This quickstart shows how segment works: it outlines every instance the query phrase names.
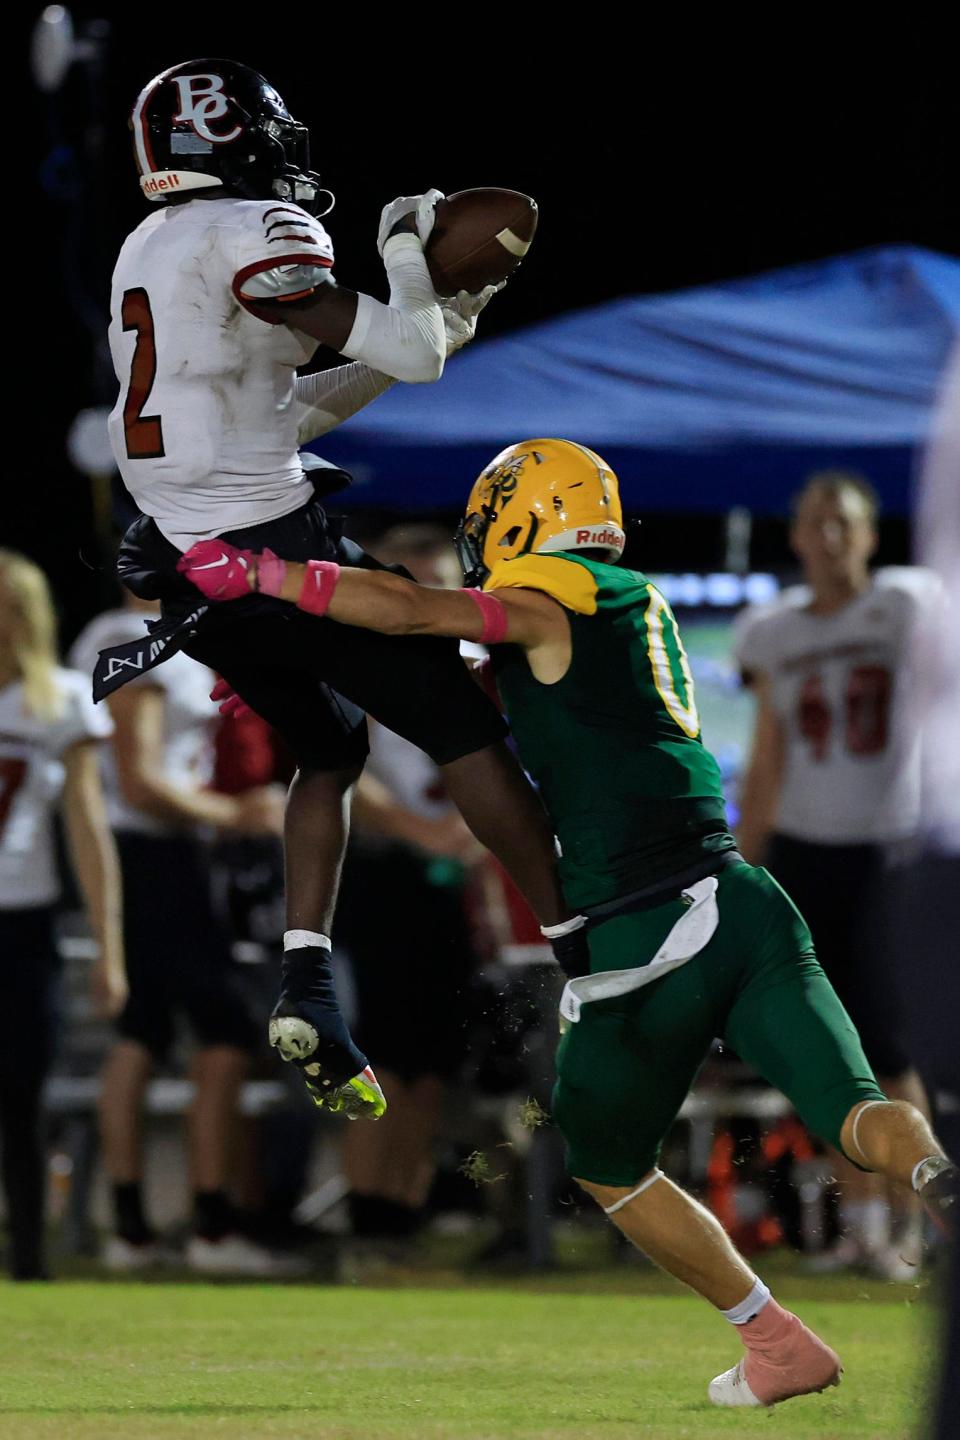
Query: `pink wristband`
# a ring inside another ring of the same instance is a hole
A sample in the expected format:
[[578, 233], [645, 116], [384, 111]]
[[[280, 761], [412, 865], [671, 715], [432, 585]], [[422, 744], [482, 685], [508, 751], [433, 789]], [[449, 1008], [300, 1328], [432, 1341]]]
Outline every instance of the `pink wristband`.
[[483, 629], [479, 638], [481, 643], [488, 645], [502, 643], [506, 637], [508, 625], [508, 616], [507, 611], [501, 600], [492, 594], [471, 588], [462, 591], [473, 600], [478, 607], [483, 618]]
[[257, 575], [257, 592], [270, 596], [279, 597], [286, 572], [286, 562], [266, 547], [258, 558]]
[[317, 617], [325, 616], [339, 580], [341, 566], [334, 562], [311, 560], [306, 563], [306, 575], [297, 603], [297, 607]]

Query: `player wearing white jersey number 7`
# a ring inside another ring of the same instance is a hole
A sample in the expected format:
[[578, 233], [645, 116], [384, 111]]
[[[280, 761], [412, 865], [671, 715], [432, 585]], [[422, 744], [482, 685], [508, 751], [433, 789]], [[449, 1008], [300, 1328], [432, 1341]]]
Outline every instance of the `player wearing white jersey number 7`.
[[[109, 424], [118, 467], [144, 515], [128, 530], [120, 555], [120, 578], [141, 598], [162, 600], [162, 619], [150, 638], [106, 650], [94, 675], [98, 697], [180, 649], [219, 672], [282, 736], [299, 763], [286, 814], [287, 930], [281, 997], [272, 1034], [283, 1056], [310, 1066], [323, 1102], [378, 1114], [384, 1098], [363, 1079], [367, 1060], [351, 1040], [337, 1006], [329, 969], [330, 935], [351, 792], [367, 754], [365, 711], [424, 751], [443, 768], [446, 787], [478, 837], [498, 854], [547, 926], [565, 920], [550, 832], [541, 807], [503, 743], [503, 720], [466, 674], [454, 642], [425, 638], [412, 649], [390, 638], [320, 623], [259, 596], [227, 616], [210, 612], [175, 568], [181, 554], [199, 539], [215, 537], [304, 559], [319, 555], [341, 565], [377, 567], [329, 521], [297, 454], [297, 445], [338, 425], [397, 380], [428, 383], [439, 378], [447, 355], [472, 337], [477, 315], [494, 290], [440, 304], [423, 258], [439, 192], [403, 197], [384, 208], [377, 241], [391, 289], [387, 304], [334, 283], [332, 241], [320, 221], [333, 201], [310, 166], [307, 134], [262, 75], [230, 60], [204, 59], [173, 67], [148, 82], [135, 103], [131, 124], [142, 190], [156, 210], [126, 239], [113, 279], [110, 340], [120, 393]], [[322, 343], [355, 362], [305, 378], [296, 375]], [[350, 478], [329, 466], [318, 473], [335, 488]]]
[[44, 1238], [45, 1149], [41, 1108], [42, 1085], [52, 1057], [56, 1027], [57, 962], [52, 924], [60, 890], [54, 831], [55, 815], [62, 812], [74, 871], [100, 948], [90, 974], [96, 1007], [111, 1015], [122, 1007], [126, 990], [120, 917], [120, 884], [117, 857], [107, 823], [97, 764], [98, 742], [112, 731], [109, 715], [93, 707], [86, 678], [56, 662], [54, 613], [44, 574], [24, 556], [0, 549], [0, 1139], [10, 1241], [7, 1260], [13, 1279], [45, 1279]]

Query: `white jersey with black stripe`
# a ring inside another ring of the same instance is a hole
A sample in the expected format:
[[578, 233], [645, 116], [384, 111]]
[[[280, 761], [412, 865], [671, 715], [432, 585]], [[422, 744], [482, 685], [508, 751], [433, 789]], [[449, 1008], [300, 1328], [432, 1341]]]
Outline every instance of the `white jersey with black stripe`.
[[333, 246], [319, 222], [295, 205], [232, 198], [196, 199], [156, 210], [126, 239], [113, 274], [109, 343], [121, 392], [110, 418], [111, 443], [123, 480], [141, 510], [154, 518], [164, 535], [181, 550], [200, 538], [278, 518], [305, 503], [313, 495], [297, 454], [298, 409], [294, 399], [295, 370], [312, 358], [318, 342], [282, 323], [282, 317], [259, 308], [257, 302], [301, 298], [332, 278]]
[[818, 844], [885, 843], [908, 836], [917, 828], [920, 796], [920, 734], [915, 704], [912, 658], [920, 627], [945, 600], [937, 575], [918, 567], [886, 567], [875, 571], [867, 589], [839, 611], [826, 616], [810, 613], [811, 592], [804, 585], [787, 589], [771, 604], [745, 611], [738, 619], [734, 653], [745, 676], [760, 673], [769, 681], [769, 698], [780, 720], [785, 744], [784, 768], [776, 824], [778, 832]]

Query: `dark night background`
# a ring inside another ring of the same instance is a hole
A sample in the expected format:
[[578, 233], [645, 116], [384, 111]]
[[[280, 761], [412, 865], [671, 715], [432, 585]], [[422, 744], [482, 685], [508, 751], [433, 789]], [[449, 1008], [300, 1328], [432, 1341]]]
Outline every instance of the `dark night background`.
[[[882, 243], [909, 242], [956, 254], [958, 229], [947, 205], [949, 118], [946, 73], [938, 80], [935, 40], [905, 34], [878, 42], [835, 34], [709, 31], [691, 13], [674, 34], [656, 35], [638, 21], [631, 32], [602, 12], [593, 31], [583, 10], [560, 44], [560, 12], [515, 12], [513, 23], [476, 38], [452, 31], [442, 12], [408, 11], [403, 38], [384, 29], [381, 12], [327, 13], [304, 7], [268, 24], [259, 12], [193, 7], [191, 20], [166, 9], [74, 6], [77, 31], [99, 16], [110, 24], [101, 66], [77, 70], [53, 105], [30, 88], [26, 55], [34, 13], [21, 13], [19, 53], [8, 52], [27, 83], [24, 159], [33, 281], [16, 329], [21, 338], [14, 430], [22, 442], [3, 537], [53, 567], [69, 636], [103, 592], [110, 561], [97, 548], [88, 482], [63, 457], [65, 430], [78, 408], [114, 399], [113, 373], [104, 367], [108, 277], [117, 248], [143, 215], [125, 124], [137, 91], [155, 72], [194, 55], [229, 55], [261, 69], [312, 131], [314, 164], [339, 199], [329, 221], [341, 284], [386, 294], [374, 240], [381, 206], [397, 194], [495, 184], [527, 191], [541, 204], [541, 224], [534, 250], [508, 290], [482, 317], [483, 336], [622, 294], [664, 291]], [[657, 569], [718, 564], [721, 526], [716, 517], [654, 517], [644, 527], [645, 542], [657, 550]], [[782, 545], [782, 521], [757, 524], [754, 562], [771, 563]], [[904, 559], [908, 537], [903, 522], [888, 523], [882, 559]]]

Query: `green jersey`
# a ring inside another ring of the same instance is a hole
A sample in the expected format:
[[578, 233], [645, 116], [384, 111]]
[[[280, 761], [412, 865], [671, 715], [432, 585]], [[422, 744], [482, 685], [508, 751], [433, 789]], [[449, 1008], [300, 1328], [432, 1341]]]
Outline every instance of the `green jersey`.
[[687, 871], [714, 854], [736, 848], [727, 825], [720, 773], [715, 760], [702, 744], [692, 678], [673, 613], [664, 597], [643, 574], [573, 554], [524, 556], [496, 565], [484, 589], [521, 588], [541, 590], [565, 606], [571, 626], [572, 658], [565, 676], [551, 685], [534, 678], [523, 651], [515, 645], [494, 648], [493, 671], [523, 763], [538, 787], [559, 841], [561, 875], [568, 904], [577, 909], [599, 905]]

